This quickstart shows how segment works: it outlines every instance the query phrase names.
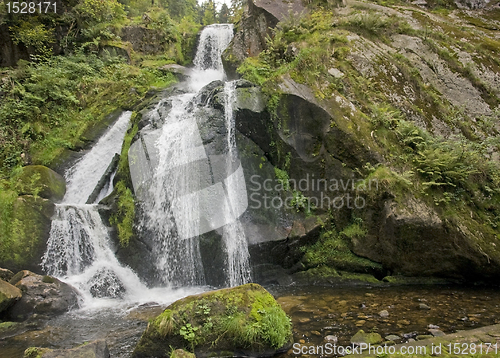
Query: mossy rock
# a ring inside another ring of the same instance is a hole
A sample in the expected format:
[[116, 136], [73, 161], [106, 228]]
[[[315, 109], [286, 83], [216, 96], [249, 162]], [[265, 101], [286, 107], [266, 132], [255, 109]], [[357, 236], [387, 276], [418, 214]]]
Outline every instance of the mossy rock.
[[24, 352], [23, 358], [42, 358], [45, 353], [48, 353], [53, 351], [52, 349], [36, 347], [28, 347]]
[[108, 347], [106, 341], [102, 340], [98, 340], [91, 342], [87, 342], [77, 347], [70, 349], [54, 349], [35, 347], [31, 347], [25, 350], [23, 358], [109, 358], [110, 356]]
[[170, 356], [170, 358], [196, 358], [196, 356], [194, 354], [181, 349], [176, 349], [175, 352], [174, 350]]
[[359, 330], [350, 340], [353, 345], [368, 344], [374, 345], [375, 344], [379, 344], [383, 342], [383, 340], [380, 334], [376, 333], [366, 333], [362, 330]]
[[25, 166], [18, 178], [18, 189], [21, 195], [37, 195], [50, 200], [57, 201], [62, 200], [66, 191], [66, 184], [64, 178], [50, 168], [40, 165]]
[[0, 313], [1, 313], [14, 304], [22, 297], [22, 293], [20, 289], [0, 279]]
[[271, 294], [259, 285], [255, 284], [247, 284], [241, 286], [214, 291], [187, 297], [175, 302], [149, 324], [136, 347], [133, 354], [135, 358], [163, 356], [173, 349], [183, 349], [195, 353], [197, 357], [220, 356], [271, 356], [282, 350], [288, 349], [292, 342], [292, 328], [290, 320]]
[[10, 334], [18, 328], [21, 324], [17, 322], [5, 321], [7, 322], [1, 322], [0, 325], [0, 334], [6, 334], [4, 333]]
[[24, 269], [28, 269], [35, 272], [41, 272], [40, 261], [45, 251], [50, 230], [51, 218], [54, 212], [54, 204], [49, 200], [37, 197], [27, 195], [18, 197], [14, 203], [13, 208], [10, 237], [0, 247], [0, 266], [6, 267], [14, 271], [18, 271]]

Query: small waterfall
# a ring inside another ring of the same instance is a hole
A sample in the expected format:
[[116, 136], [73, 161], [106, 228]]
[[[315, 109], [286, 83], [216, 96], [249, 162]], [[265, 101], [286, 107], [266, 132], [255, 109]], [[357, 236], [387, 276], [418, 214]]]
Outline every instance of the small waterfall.
[[186, 197], [186, 195], [196, 190], [197, 174], [194, 167], [188, 164], [205, 155], [195, 119], [186, 109], [194, 94], [179, 95], [172, 98], [172, 108], [164, 123], [160, 136], [156, 143], [158, 154], [158, 164], [153, 176], [148, 192], [142, 202], [144, 216], [142, 225], [150, 232], [154, 233], [154, 248], [156, 263], [162, 281], [167, 284], [180, 285], [195, 285], [204, 284], [204, 278], [196, 230], [199, 226], [199, 203], [196, 196]]
[[[204, 284], [205, 280], [199, 244], [200, 235], [221, 228], [227, 264], [225, 270], [227, 285], [234, 286], [250, 281], [249, 254], [244, 230], [238, 219], [245, 210], [248, 204], [243, 172], [237, 156], [233, 112], [235, 82], [227, 83], [225, 87], [225, 113], [227, 136], [227, 155], [208, 155], [202, 141], [195, 113], [193, 100], [200, 89], [214, 80], [224, 80], [221, 54], [233, 38], [233, 25], [210, 25], [203, 30], [189, 83], [190, 93], [171, 97], [171, 108], [164, 118], [160, 135], [146, 134], [143, 143], [134, 143], [128, 158], [146, 158], [155, 153], [151, 162], [157, 163], [150, 178], [133, 178], [136, 193], [140, 193], [142, 214], [141, 230], [153, 239], [156, 267], [164, 283], [177, 286]], [[158, 122], [159, 106], [148, 115]]]
[[[115, 256], [110, 244], [108, 227], [103, 223], [98, 211], [99, 206], [95, 204], [84, 204], [106, 170], [114, 155], [120, 152], [122, 144], [131, 116], [132, 112], [124, 112], [109, 131], [95, 144], [93, 148], [65, 173], [67, 185], [67, 191], [61, 204], [57, 204], [55, 213], [53, 218], [46, 252], [42, 260], [42, 266], [47, 273], [61, 278], [79, 289], [87, 303], [92, 301], [92, 297], [122, 298], [126, 296], [138, 296], [143, 293], [146, 288], [132, 270], [121, 265]], [[109, 187], [102, 191], [109, 191]]]
[[[248, 248], [246, 239], [242, 224], [238, 219], [223, 227], [223, 239], [227, 254], [228, 265], [227, 270], [228, 282], [229, 286], [235, 286], [243, 284], [251, 280]], [[224, 90], [225, 108], [225, 121], [227, 132], [228, 162], [226, 166], [227, 178], [234, 178], [231, 174], [230, 170], [237, 159], [237, 154], [235, 128], [234, 111], [233, 107], [236, 99], [235, 97], [236, 81], [225, 82]], [[224, 215], [229, 219], [235, 215], [228, 210], [239, 206], [238, 202], [242, 200], [241, 192], [246, 190], [241, 187], [244, 182], [236, 180], [228, 180], [226, 186], [227, 194], [231, 205], [225, 207]]]
[[197, 51], [194, 61], [195, 68], [192, 71], [191, 79], [189, 84], [192, 91], [196, 93], [203, 87], [212, 81], [224, 79], [224, 73], [222, 61], [222, 54], [233, 38], [233, 24], [216, 24], [205, 27], [201, 34]]

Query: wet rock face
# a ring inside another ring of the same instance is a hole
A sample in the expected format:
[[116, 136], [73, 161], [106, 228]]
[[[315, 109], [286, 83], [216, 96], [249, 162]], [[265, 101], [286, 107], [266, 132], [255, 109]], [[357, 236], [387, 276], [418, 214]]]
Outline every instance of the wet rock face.
[[472, 280], [484, 279], [489, 280], [500, 275], [500, 255], [497, 250], [458, 222], [442, 219], [434, 210], [415, 198], [411, 198], [400, 204], [395, 202], [390, 198], [384, 199], [380, 198], [378, 204], [374, 204], [366, 210], [368, 233], [365, 237], [356, 238], [352, 242], [354, 252], [359, 255], [381, 263], [394, 274], [401, 274], [407, 276], [437, 276]]
[[266, 48], [266, 36], [272, 36], [272, 30], [277, 24], [291, 13], [297, 16], [306, 12], [306, 8], [302, 4], [301, 0], [287, 1], [255, 0], [250, 0], [233, 40], [223, 55], [223, 62], [225, 71], [230, 79], [237, 78], [236, 68], [248, 57], [257, 56], [260, 52]]
[[17, 273], [9, 282], [23, 292], [22, 298], [12, 307], [5, 314], [10, 318], [16, 320], [22, 320], [27, 319], [30, 315], [35, 314], [48, 315], [48, 316], [60, 314], [78, 306], [78, 295], [76, 290], [72, 287], [51, 276], [42, 276], [26, 270]]
[[15, 272], [23, 269], [27, 269], [37, 272], [41, 272], [40, 263], [46, 248], [46, 243], [49, 237], [51, 221], [50, 219], [54, 212], [54, 203], [50, 200], [29, 195], [24, 195], [17, 198], [13, 206], [13, 213], [14, 231], [12, 232], [10, 246], [0, 257], [0, 266], [8, 268]]
[[91, 293], [93, 297], [102, 298], [123, 298], [126, 291], [122, 283], [115, 273], [109, 270], [103, 269], [97, 272], [91, 279], [89, 283]]

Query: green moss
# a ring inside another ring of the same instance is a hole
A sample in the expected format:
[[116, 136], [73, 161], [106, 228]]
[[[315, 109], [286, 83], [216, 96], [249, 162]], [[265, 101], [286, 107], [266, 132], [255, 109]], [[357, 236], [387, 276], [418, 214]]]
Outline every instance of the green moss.
[[291, 324], [289, 319], [271, 295], [260, 286], [255, 284], [248, 284], [234, 288], [219, 290], [185, 298], [176, 302], [168, 307], [165, 311], [151, 322], [142, 337], [136, 349], [136, 354], [147, 354], [154, 355], [171, 345], [172, 349], [180, 348], [195, 351], [213, 352], [242, 350], [259, 352], [278, 349], [291, 342]]
[[42, 358], [44, 354], [52, 351], [52, 350], [47, 348], [33, 347], [29, 347], [31, 348], [27, 348], [24, 352], [23, 358]]
[[321, 267], [327, 267], [336, 269], [362, 273], [375, 272], [382, 269], [382, 265], [356, 255], [350, 250], [351, 241], [364, 237], [367, 231], [358, 222], [350, 225], [340, 232], [336, 232], [335, 228], [330, 228], [322, 232], [318, 241], [312, 245], [303, 246], [301, 249], [304, 254], [302, 261], [305, 269]]
[[6, 234], [0, 238], [0, 263], [5, 267], [9, 267], [13, 269], [21, 269], [34, 268], [42, 255], [44, 250], [44, 245], [47, 239], [47, 234], [50, 227], [50, 217], [52, 216], [54, 208], [52, 203], [48, 200], [31, 196], [14, 196], [12, 192], [10, 199], [15, 199], [11, 202], [4, 202], [3, 205], [11, 205], [7, 209], [7, 213], [3, 213], [2, 218], [7, 217], [8, 222], [3, 222], [0, 227]]
[[135, 216], [135, 200], [131, 190], [126, 186], [124, 181], [119, 181], [115, 187], [115, 191], [118, 198], [117, 209], [110, 217], [110, 222], [112, 225], [116, 225], [118, 232], [118, 236], [121, 246], [127, 247], [131, 238], [134, 236], [133, 227]]
[[360, 273], [347, 272], [343, 271], [339, 271], [340, 276], [343, 282], [344, 281], [359, 281], [368, 283], [377, 284], [381, 282], [375, 277], [373, 275]]
[[53, 277], [46, 275], [44, 276], [43, 277], [42, 282], [47, 283], [54, 283], [55, 281]]
[[362, 330], [360, 330], [351, 338], [351, 342], [362, 343], [364, 343], [372, 345], [379, 344], [383, 342], [383, 340], [380, 334], [374, 332], [366, 333]]
[[55, 200], [61, 200], [64, 196], [66, 189], [64, 178], [49, 168], [39, 165], [24, 166], [18, 175], [17, 172], [12, 179], [15, 183], [15, 188], [20, 195], [32, 195], [36, 197], [39, 195], [44, 198]]

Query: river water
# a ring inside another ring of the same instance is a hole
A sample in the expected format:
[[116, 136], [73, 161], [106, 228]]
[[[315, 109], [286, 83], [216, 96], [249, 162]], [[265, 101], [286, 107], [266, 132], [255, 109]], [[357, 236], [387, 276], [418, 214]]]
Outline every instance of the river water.
[[[376, 331], [383, 337], [392, 334], [402, 337], [397, 343], [428, 333], [429, 327], [437, 327], [446, 333], [500, 323], [500, 291], [492, 288], [445, 286], [418, 286], [372, 287], [267, 287], [292, 319], [295, 342], [306, 344], [323, 344], [325, 336], [336, 336], [340, 345], [349, 346], [349, 340], [360, 328], [366, 332]], [[21, 358], [23, 350], [30, 346], [40, 346], [52, 348], [68, 348], [97, 339], [106, 339], [111, 353], [111, 357], [122, 358], [130, 357], [134, 347], [147, 325], [147, 320], [157, 316], [167, 305], [150, 303], [141, 305], [134, 305], [96, 310], [88, 309], [74, 311], [48, 321], [26, 323], [22, 324], [8, 334], [0, 331], [0, 357]], [[188, 291], [178, 291], [177, 298], [189, 293]], [[384, 310], [390, 314], [386, 317], [381, 317], [379, 313]], [[419, 308], [423, 303], [431, 309]], [[175, 300], [177, 295], [173, 294], [171, 298]]]

